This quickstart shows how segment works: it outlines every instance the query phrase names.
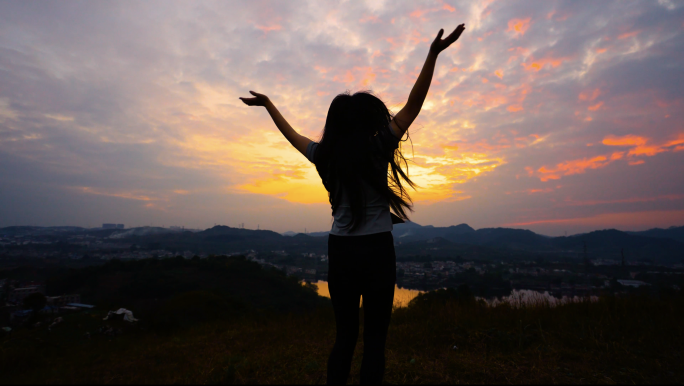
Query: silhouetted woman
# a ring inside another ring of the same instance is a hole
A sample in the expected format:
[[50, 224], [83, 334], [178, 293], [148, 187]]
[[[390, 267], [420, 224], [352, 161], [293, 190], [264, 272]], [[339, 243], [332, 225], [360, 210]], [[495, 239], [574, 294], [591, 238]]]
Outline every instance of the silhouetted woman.
[[462, 23], [445, 40], [441, 29], [431, 45], [426, 61], [404, 107], [394, 117], [382, 101], [368, 92], [346, 93], [336, 96], [330, 105], [321, 141], [317, 143], [297, 133], [282, 116], [267, 96], [251, 91], [253, 98], [239, 98], [248, 106], [265, 106], [278, 128], [290, 143], [314, 164], [328, 193], [332, 208], [333, 222], [328, 241], [329, 263], [328, 284], [336, 321], [336, 340], [329, 359], [327, 378], [328, 384], [346, 384], [358, 335], [360, 297], [363, 296], [364, 323], [364, 350], [360, 377], [361, 383], [379, 384], [383, 379], [385, 364], [384, 349], [392, 311], [396, 276], [396, 261], [392, 234], [393, 224], [407, 219], [406, 211], [411, 210], [412, 202], [400, 180], [415, 186], [399, 166], [407, 163], [398, 146], [400, 139], [420, 112], [429, 88], [438, 54], [458, 39], [465, 28]]

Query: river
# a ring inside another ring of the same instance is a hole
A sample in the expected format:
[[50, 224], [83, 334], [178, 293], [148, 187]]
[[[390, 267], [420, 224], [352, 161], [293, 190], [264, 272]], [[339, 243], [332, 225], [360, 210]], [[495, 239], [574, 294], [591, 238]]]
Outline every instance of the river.
[[[497, 298], [486, 299], [477, 297], [477, 299], [483, 299], [488, 306], [493, 307], [504, 304], [509, 304], [512, 308], [535, 306], [544, 306], [555, 307], [562, 304], [583, 302], [587, 301], [594, 302], [598, 301], [598, 296], [582, 297], [576, 296], [570, 297], [566, 296], [560, 297], [555, 297], [546, 292], [541, 292], [523, 289], [519, 290], [513, 289], [510, 295]], [[395, 285], [394, 300], [394, 306], [398, 308], [407, 306], [409, 302], [424, 291], [402, 288]], [[318, 288], [318, 295], [326, 297], [330, 297], [327, 281], [319, 281], [315, 283]]]
[[[406, 307], [410, 301], [424, 291], [401, 288], [395, 285], [394, 298], [394, 307]], [[319, 281], [315, 283], [318, 288], [318, 295], [326, 297], [330, 297], [327, 281]]]

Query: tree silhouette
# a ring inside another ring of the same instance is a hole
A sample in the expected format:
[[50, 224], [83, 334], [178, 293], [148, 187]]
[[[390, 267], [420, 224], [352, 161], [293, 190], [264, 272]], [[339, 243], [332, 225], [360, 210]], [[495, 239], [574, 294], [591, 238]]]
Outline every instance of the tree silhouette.
[[23, 302], [24, 307], [31, 309], [36, 313], [40, 310], [46, 306], [47, 300], [43, 294], [39, 293], [32, 293], [25, 297]]

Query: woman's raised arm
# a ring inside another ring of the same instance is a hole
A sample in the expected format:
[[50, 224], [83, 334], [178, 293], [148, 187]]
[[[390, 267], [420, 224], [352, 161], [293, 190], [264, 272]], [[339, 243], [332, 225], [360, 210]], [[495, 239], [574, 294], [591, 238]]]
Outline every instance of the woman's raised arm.
[[301, 153], [306, 157], [306, 149], [311, 140], [306, 137], [301, 135], [294, 130], [266, 95], [250, 91], [250, 93], [255, 97], [249, 98], [239, 97], [243, 102], [249, 106], [261, 106], [265, 107], [275, 124], [288, 141]]
[[423, 67], [412, 89], [406, 104], [395, 116], [390, 125], [395, 135], [401, 138], [420, 112], [431, 83], [437, 58], [439, 54], [457, 40], [465, 29], [465, 24], [460, 24], [446, 39], [441, 39], [444, 32], [442, 28], [431, 45], [429, 52]]

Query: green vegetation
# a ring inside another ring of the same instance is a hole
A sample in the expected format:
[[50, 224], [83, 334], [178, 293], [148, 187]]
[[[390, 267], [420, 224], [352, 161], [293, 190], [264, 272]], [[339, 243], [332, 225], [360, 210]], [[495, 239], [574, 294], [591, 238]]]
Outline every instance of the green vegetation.
[[[241, 257], [212, 256], [205, 259], [196, 258], [189, 260], [180, 257], [167, 259], [148, 259], [124, 261], [114, 260], [103, 265], [71, 270], [65, 274], [49, 278], [46, 285], [49, 293], [60, 294], [79, 293], [82, 297], [82, 302], [96, 305], [101, 308], [115, 310], [122, 307], [132, 310], [145, 327], [164, 328], [184, 326], [197, 322], [229, 318], [252, 312], [300, 312], [312, 309], [325, 303], [313, 289], [301, 286], [296, 278], [286, 276], [283, 272], [273, 269], [262, 269], [260, 265]], [[155, 326], [146, 326], [150, 322]]]
[[[314, 285], [303, 285], [277, 271], [265, 270], [242, 258], [215, 257], [199, 260], [168, 259], [118, 262], [72, 271], [47, 283], [66, 292], [82, 291], [83, 299], [99, 306], [95, 310], [65, 315], [63, 322], [52, 327], [18, 328], [0, 338], [0, 383], [293, 383], [324, 384], [327, 356], [334, 340], [334, 317], [328, 300], [316, 296]], [[420, 295], [406, 308], [395, 309], [388, 336], [386, 382], [397, 383], [682, 383], [684, 375], [681, 364], [684, 345], [681, 321], [684, 316], [684, 298], [680, 292], [602, 298], [598, 301], [552, 307], [542, 304], [520, 309], [503, 306], [491, 308], [476, 300], [467, 285], [454, 289], [439, 290]], [[132, 309], [141, 322], [102, 321], [108, 310], [120, 307]], [[350, 382], [357, 383], [361, 355], [356, 355]], [[356, 353], [362, 353], [361, 340]]]

